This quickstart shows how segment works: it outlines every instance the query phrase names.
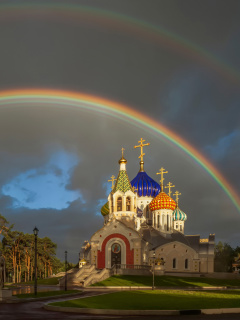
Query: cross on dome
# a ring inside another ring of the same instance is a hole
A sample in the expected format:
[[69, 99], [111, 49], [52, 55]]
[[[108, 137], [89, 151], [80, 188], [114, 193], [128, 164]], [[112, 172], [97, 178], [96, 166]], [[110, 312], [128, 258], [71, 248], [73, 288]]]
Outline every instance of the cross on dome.
[[116, 178], [114, 177], [116, 176], [112, 175], [110, 180], [108, 180], [108, 182], [112, 182], [112, 185], [111, 189], [113, 189], [114, 185], [114, 181], [118, 180], [113, 178]]
[[139, 142], [138, 140], [139, 144], [139, 145], [133, 147], [135, 148], [141, 147], [139, 148], [141, 148], [141, 152], [139, 157], [137, 158], [141, 158], [140, 165], [140, 171], [144, 172], [142, 171], [144, 171], [143, 165], [144, 165], [143, 157], [145, 154], [143, 151], [143, 147], [146, 146], [150, 145], [150, 143], [146, 143], [144, 144], [145, 141], [142, 137]]
[[172, 185], [170, 181], [167, 186], [164, 188], [168, 188], [169, 190], [168, 195], [171, 196], [172, 190], [171, 192], [171, 188], [175, 187], [175, 185]]
[[160, 174], [161, 176], [160, 182], [161, 184], [161, 192], [163, 192], [163, 183], [164, 179], [163, 176], [166, 172], [167, 173], [169, 172], [167, 171], [164, 172], [165, 169], [162, 167], [163, 168], [159, 169], [159, 173], [156, 173], [157, 175]]
[[182, 194], [178, 192], [180, 191], [176, 191], [175, 194], [172, 194], [176, 196], [176, 200], [175, 200], [177, 204], [178, 207], [178, 204], [179, 196]]

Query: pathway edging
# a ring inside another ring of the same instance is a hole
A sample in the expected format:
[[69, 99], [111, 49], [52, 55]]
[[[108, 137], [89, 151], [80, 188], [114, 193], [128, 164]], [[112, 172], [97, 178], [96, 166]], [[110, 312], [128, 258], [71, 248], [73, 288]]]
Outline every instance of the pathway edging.
[[206, 309], [184, 310], [127, 310], [105, 309], [99, 309], [81, 308], [67, 307], [63, 307], [48, 305], [47, 304], [43, 306], [44, 309], [52, 311], [66, 312], [77, 313], [87, 314], [104, 315], [156, 315], [186, 315], [209, 314], [213, 314], [234, 313], [240, 313], [240, 308], [233, 308], [211, 309]]

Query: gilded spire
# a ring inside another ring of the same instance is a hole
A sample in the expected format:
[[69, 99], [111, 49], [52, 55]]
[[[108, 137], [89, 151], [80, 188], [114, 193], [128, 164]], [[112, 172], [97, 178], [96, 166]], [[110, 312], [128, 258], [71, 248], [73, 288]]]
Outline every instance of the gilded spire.
[[114, 185], [114, 181], [118, 180], [113, 178], [115, 178], [115, 177], [113, 174], [110, 180], [108, 180], [108, 182], [112, 182], [112, 186], [111, 189], [113, 189]]
[[127, 161], [124, 157], [124, 150], [126, 149], [123, 148], [121, 149], [122, 153], [122, 157], [119, 161], [120, 166], [120, 170], [126, 170], [126, 166], [125, 166], [127, 162]]
[[178, 208], [178, 204], [179, 196], [182, 194], [178, 192], [180, 191], [176, 191], [175, 194], [172, 194], [176, 196], [176, 199], [175, 200]]
[[148, 143], [144, 144], [145, 140], [144, 141], [142, 137], [139, 142], [138, 140], [139, 144], [140, 143], [138, 146], [134, 146], [134, 148], [136, 148], [140, 147], [141, 149], [141, 153], [139, 157], [140, 159], [141, 157], [140, 166], [140, 172], [144, 172], [144, 166], [143, 168], [144, 164], [143, 157], [145, 154], [144, 152], [143, 154], [143, 147], [146, 146], [150, 145], [150, 143]]
[[168, 188], [169, 190], [168, 194], [169, 196], [170, 198], [171, 196], [171, 192], [172, 194], [171, 188], [175, 187], [175, 185], [172, 185], [170, 181], [165, 188]]
[[163, 184], [164, 179], [163, 176], [166, 172], [167, 173], [169, 172], [167, 171], [164, 172], [165, 169], [162, 167], [163, 168], [159, 169], [159, 173], [155, 173], [158, 174], [162, 175], [161, 176], [160, 182], [161, 184], [161, 191], [162, 193], [164, 189]]

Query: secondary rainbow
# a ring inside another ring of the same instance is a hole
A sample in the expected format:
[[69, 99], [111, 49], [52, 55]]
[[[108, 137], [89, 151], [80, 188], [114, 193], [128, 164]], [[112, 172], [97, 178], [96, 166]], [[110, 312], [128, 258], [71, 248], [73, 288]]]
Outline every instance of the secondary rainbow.
[[129, 33], [146, 40], [154, 43], [158, 43], [194, 60], [198, 60], [201, 63], [214, 70], [219, 74], [239, 86], [240, 82], [240, 74], [235, 68], [213, 54], [210, 51], [183, 37], [179, 34], [171, 32], [164, 28], [136, 18], [123, 14], [101, 9], [95, 7], [72, 4], [51, 3], [42, 1], [42, 4], [25, 2], [2, 4], [0, 6], [0, 13], [1, 21], [7, 20], [12, 18], [15, 20], [25, 18], [31, 18], [35, 14], [35, 19], [43, 19], [44, 22], [47, 18], [52, 21], [57, 20], [62, 20], [69, 23], [83, 23], [86, 21], [109, 28], [114, 28], [123, 32], [129, 36]]
[[208, 174], [213, 178], [229, 197], [239, 212], [240, 212], [240, 198], [234, 189], [216, 168], [198, 151], [178, 135], [145, 114], [138, 111], [125, 105], [99, 97], [76, 92], [44, 89], [20, 89], [18, 90], [12, 90], [0, 91], [0, 107], [2, 108], [10, 106], [19, 107], [29, 105], [33, 107], [35, 105], [39, 105], [47, 107], [50, 105], [57, 107], [72, 108], [78, 108], [97, 112], [116, 117], [142, 128], [149, 129], [154, 133], [172, 143], [191, 157], [196, 162], [207, 171]]

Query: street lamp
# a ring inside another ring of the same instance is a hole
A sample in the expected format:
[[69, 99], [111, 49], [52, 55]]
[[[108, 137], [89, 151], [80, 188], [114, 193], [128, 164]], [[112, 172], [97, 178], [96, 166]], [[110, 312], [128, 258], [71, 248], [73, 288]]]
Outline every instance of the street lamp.
[[154, 276], [155, 262], [155, 251], [153, 251], [153, 281], [152, 290], [154, 290]]
[[67, 251], [65, 251], [65, 291], [67, 291]]
[[34, 293], [36, 297], [37, 294], [37, 241], [38, 231], [39, 231], [35, 225], [35, 229], [34, 227], [33, 231], [35, 238], [35, 276], [34, 289]]

